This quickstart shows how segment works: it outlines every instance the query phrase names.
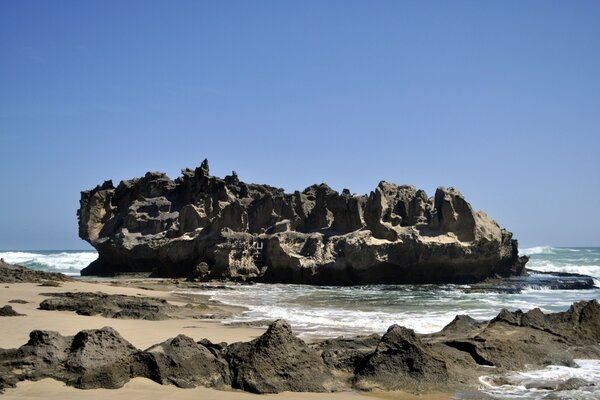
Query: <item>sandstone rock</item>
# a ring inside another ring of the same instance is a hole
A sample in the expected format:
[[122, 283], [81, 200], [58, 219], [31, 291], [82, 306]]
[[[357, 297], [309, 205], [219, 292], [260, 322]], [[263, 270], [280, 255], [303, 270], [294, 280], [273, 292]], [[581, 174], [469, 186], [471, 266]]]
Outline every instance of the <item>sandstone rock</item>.
[[248, 343], [233, 343], [227, 349], [226, 356], [232, 371], [232, 387], [256, 393], [276, 393], [284, 391], [307, 392], [327, 392], [335, 390], [338, 386], [332, 374], [326, 367], [319, 354], [300, 339], [294, 336], [290, 327], [284, 320], [276, 320], [262, 336]]
[[85, 389], [98, 388], [120, 388], [132, 377], [130, 372], [134, 354], [138, 351], [135, 347], [121, 337], [119, 333], [109, 327], [98, 329], [80, 331], [73, 339], [65, 365], [67, 371], [77, 376], [72, 385]]
[[328, 339], [313, 346], [321, 351], [321, 356], [329, 369], [353, 373], [366, 357], [372, 354], [376, 349], [381, 339], [380, 335], [375, 334], [367, 336], [352, 337], [344, 338]]
[[388, 330], [381, 340], [374, 352], [363, 360], [356, 370], [355, 384], [358, 388], [367, 390], [375, 388], [386, 390], [418, 390], [421, 386], [434, 387], [438, 384], [442, 387], [448, 379], [448, 372], [445, 359], [422, 343], [419, 337], [411, 330], [394, 324]]
[[458, 336], [467, 337], [480, 330], [485, 326], [485, 322], [478, 321], [467, 315], [457, 315], [453, 320], [440, 331], [440, 334], [448, 336]]
[[[178, 276], [199, 279], [224, 279], [326, 284], [477, 282], [489, 277], [523, 275], [527, 257], [519, 257], [516, 239], [483, 212], [476, 212], [457, 189], [439, 187], [432, 198], [413, 186], [381, 182], [369, 196], [355, 196], [346, 189], [340, 194], [325, 184], [315, 185], [289, 195], [279, 188], [242, 182], [235, 172], [223, 179], [209, 175], [208, 161], [198, 168], [182, 170], [182, 176], [172, 181], [164, 173], [152, 172], [141, 178], [120, 182], [116, 189], [110, 180], [89, 191], [82, 192], [79, 212], [79, 235], [97, 249], [100, 257], [81, 272], [85, 275], [111, 275], [117, 273], [145, 272], [158, 276]], [[208, 265], [208, 272], [198, 272], [197, 265]]]
[[[410, 392], [472, 390], [480, 385], [479, 377], [492, 371], [498, 375], [490, 379], [496, 384], [510, 383], [507, 372], [557, 365], [576, 366], [572, 358], [600, 358], [597, 335], [600, 319], [597, 300], [575, 303], [567, 312], [548, 314], [532, 311], [528, 313], [502, 311], [493, 321], [476, 321], [467, 316], [459, 316], [441, 332], [422, 336], [400, 326], [391, 326], [382, 338], [376, 335], [358, 337], [330, 339], [308, 345], [294, 336], [289, 325], [283, 320], [274, 321], [261, 337], [245, 343], [212, 343], [206, 339], [196, 342], [183, 334], [140, 352], [111, 328], [87, 330], [68, 337], [49, 331], [32, 331], [28, 342], [17, 349], [0, 349], [0, 390], [15, 386], [19, 381], [52, 378], [80, 388], [119, 388], [132, 377], [145, 377], [162, 384], [172, 384], [182, 387], [204, 386], [227, 389], [229, 384], [236, 388], [257, 393], [274, 393], [284, 391], [301, 391], [324, 392], [349, 389], [351, 385], [362, 390], [401, 390]], [[530, 387], [560, 391], [589, 388], [593, 383], [578, 379], [523, 384]]]
[[515, 326], [532, 328], [553, 334], [566, 340], [573, 344], [584, 345], [592, 345], [600, 342], [600, 303], [595, 299], [591, 301], [582, 301], [574, 303], [567, 311], [550, 314], [544, 314], [539, 308], [535, 308], [525, 313], [519, 310], [515, 312], [510, 312], [504, 309], [491, 322], [491, 324], [498, 324], [503, 323]]
[[43, 310], [74, 311], [78, 314], [90, 316], [95, 315], [101, 315], [105, 317], [114, 318], [152, 320], [163, 320], [169, 318], [169, 314], [174, 307], [168, 304], [165, 299], [151, 298], [139, 298], [134, 296], [118, 295], [110, 295], [102, 293], [78, 292], [67, 292], [63, 293], [45, 293], [41, 294], [52, 298], [43, 300], [40, 304], [39, 308]]
[[80, 315], [92, 316], [99, 315], [109, 318], [124, 319], [134, 319], [154, 321], [181, 317], [196, 318], [202, 316], [206, 309], [206, 305], [195, 305], [177, 306], [169, 304], [165, 299], [146, 297], [141, 298], [134, 296], [88, 292], [57, 292], [53, 293], [41, 293], [42, 295], [51, 297], [40, 302], [39, 309], [51, 311], [73, 311]]
[[431, 335], [435, 341], [468, 354], [477, 365], [495, 366], [497, 371], [519, 370], [527, 366], [531, 368], [536, 366], [541, 368], [550, 365], [575, 366], [574, 358], [599, 358], [600, 354], [597, 344], [600, 339], [600, 307], [597, 300], [574, 303], [568, 311], [544, 315], [538, 308], [524, 313], [520, 311], [512, 312], [503, 309], [497, 317], [488, 322], [473, 324], [468, 328], [461, 331], [455, 328], [463, 323], [456, 323], [438, 333]]
[[10, 305], [6, 305], [2, 307], [0, 307], [0, 317], [7, 317], [18, 316], [22, 316], [25, 314], [20, 314], [15, 311]]
[[148, 357], [145, 362], [149, 367], [148, 377], [162, 384], [173, 384], [179, 387], [188, 388], [198, 386], [213, 387], [220, 388], [230, 383], [229, 367], [225, 360], [219, 354], [218, 358], [207, 346], [210, 346], [213, 352], [215, 348], [209, 341], [206, 345], [202, 343], [197, 343], [191, 338], [183, 335], [178, 336], [148, 349], [144, 352]]

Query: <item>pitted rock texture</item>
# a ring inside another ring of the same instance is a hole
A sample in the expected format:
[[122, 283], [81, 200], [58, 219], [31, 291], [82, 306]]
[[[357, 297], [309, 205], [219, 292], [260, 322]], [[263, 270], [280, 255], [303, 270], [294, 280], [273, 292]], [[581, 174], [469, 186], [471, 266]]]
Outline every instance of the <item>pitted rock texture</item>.
[[327, 368], [319, 353], [310, 347], [303, 341], [293, 335], [291, 327], [284, 320], [278, 320], [271, 324], [266, 333], [251, 342], [243, 343], [234, 343], [228, 347], [226, 356], [232, 371], [232, 387], [255, 393], [276, 393], [284, 391], [291, 391], [328, 392], [338, 390], [341, 386]]
[[362, 389], [370, 389], [375, 388], [389, 390], [400, 390], [404, 389], [419, 390], [424, 383], [431, 389], [432, 383], [437, 383], [444, 388], [449, 376], [445, 357], [433, 351], [423, 344], [414, 331], [397, 325], [392, 325], [381, 339], [374, 352], [363, 359], [356, 369], [356, 375], [355, 380], [356, 386]]
[[[552, 365], [574, 366], [574, 358], [600, 358], [600, 351], [597, 344], [600, 339], [600, 306], [596, 300], [575, 303], [568, 311], [552, 314], [531, 311], [527, 313], [503, 311], [491, 321], [476, 321], [467, 316], [460, 316], [438, 333], [423, 335], [393, 324], [382, 337], [377, 335], [331, 339], [309, 344], [294, 335], [290, 326], [283, 320], [274, 321], [264, 334], [249, 342], [215, 344], [205, 339], [196, 341], [182, 334], [144, 350], [138, 350], [111, 328], [85, 330], [68, 337], [49, 331], [31, 331], [29, 342], [17, 349], [0, 349], [0, 391], [24, 380], [37, 380], [49, 377], [79, 388], [120, 388], [133, 377], [144, 377], [161, 384], [170, 384], [185, 388], [201, 386], [223, 389], [234, 388], [256, 393], [301, 392], [328, 392], [350, 390], [403, 390], [415, 393], [474, 389], [480, 385], [479, 376], [490, 374], [492, 365], [499, 381], [509, 371], [540, 368]], [[563, 387], [576, 387], [586, 383], [570, 381]]]
[[519, 257], [516, 239], [483, 212], [476, 212], [457, 189], [439, 187], [432, 198], [413, 186], [381, 182], [369, 196], [352, 195], [346, 188], [340, 194], [324, 184], [310, 186], [301, 192], [288, 193], [268, 185], [248, 184], [240, 181], [235, 172], [223, 179], [210, 175], [206, 159], [198, 169], [183, 169], [181, 177], [171, 181], [164, 173], [150, 172], [141, 178], [123, 181], [115, 188], [110, 180], [81, 194], [79, 217], [79, 235], [98, 250], [99, 258], [82, 271], [82, 275], [111, 275], [117, 273], [147, 272], [159, 276], [182, 276], [203, 279], [253, 280], [257, 281], [341, 285], [378, 283], [420, 283], [475, 282], [491, 277], [521, 275], [525, 273], [526, 257]]

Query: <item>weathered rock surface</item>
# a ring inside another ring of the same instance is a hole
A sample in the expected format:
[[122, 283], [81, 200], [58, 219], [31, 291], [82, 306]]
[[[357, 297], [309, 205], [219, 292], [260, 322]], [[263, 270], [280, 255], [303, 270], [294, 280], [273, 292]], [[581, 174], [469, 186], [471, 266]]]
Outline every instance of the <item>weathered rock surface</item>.
[[117, 273], [150, 272], [158, 276], [189, 276], [200, 279], [230, 279], [321, 284], [477, 282], [492, 276], [523, 275], [527, 257], [519, 257], [516, 240], [483, 212], [476, 212], [457, 189], [439, 187], [432, 198], [412, 186], [381, 182], [369, 196], [351, 195], [347, 188], [340, 194], [324, 184], [310, 186], [301, 192], [287, 193], [271, 186], [243, 183], [235, 173], [222, 179], [210, 175], [206, 159], [199, 168], [182, 170], [182, 176], [173, 181], [163, 173], [149, 172], [144, 177], [122, 182], [115, 188], [110, 180], [81, 194], [79, 217], [79, 235], [97, 249], [100, 257], [81, 272], [85, 275], [111, 275]]
[[101, 315], [108, 318], [154, 320], [162, 320], [180, 317], [201, 317], [202, 313], [207, 308], [200, 305], [189, 304], [183, 307], [171, 305], [164, 299], [149, 297], [138, 297], [125, 295], [88, 292], [66, 292], [62, 293], [40, 293], [51, 298], [41, 301], [39, 308], [43, 310], [54, 311], [73, 311], [80, 315], [90, 316], [95, 315]]
[[73, 279], [63, 274], [40, 271], [37, 271], [18, 265], [8, 263], [3, 260], [5, 259], [0, 259], [0, 283], [8, 283], [31, 282], [38, 283], [50, 281], [69, 281]]
[[567, 311], [546, 315], [537, 308], [524, 313], [520, 311], [512, 312], [503, 309], [496, 317], [487, 323], [475, 322], [464, 317], [458, 318], [441, 331], [427, 337], [427, 341], [435, 344], [434, 349], [448, 355], [447, 346], [468, 354], [476, 364], [496, 367], [497, 371], [518, 370], [530, 366], [562, 365], [569, 366], [574, 364], [573, 358], [598, 358], [600, 354], [600, 305], [597, 300], [576, 302]]
[[412, 330], [396, 325], [392, 325], [381, 339], [374, 352], [363, 359], [356, 369], [356, 386], [362, 389], [370, 389], [375, 388], [389, 390], [416, 390], [437, 386], [444, 387], [448, 379], [448, 369], [445, 358], [441, 355], [428, 348]]
[[196, 343], [193, 339], [184, 335], [183, 334], [147, 349], [145, 353], [147, 365], [151, 366], [149, 373], [154, 381], [164, 384], [170, 383], [183, 388], [198, 386], [215, 387], [222, 387], [230, 384], [230, 376], [229, 367], [223, 358], [218, 348], [208, 341]]
[[380, 335], [374, 334], [369, 336], [347, 337], [342, 337], [333, 339], [329, 339], [312, 345], [321, 352], [321, 356], [329, 369], [340, 372], [353, 373], [360, 364], [366, 357], [374, 352], [378, 345], [381, 339]]
[[226, 353], [226, 357], [232, 370], [232, 387], [257, 393], [275, 393], [286, 391], [330, 392], [340, 387], [320, 356], [318, 352], [309, 347], [305, 342], [294, 336], [290, 326], [284, 320], [276, 320], [262, 336], [248, 343], [235, 343], [229, 346]]
[[[261, 337], [245, 343], [215, 344], [205, 339], [197, 342], [186, 336], [180, 335], [142, 351], [135, 348], [111, 328], [82, 331], [71, 337], [65, 337], [55, 332], [31, 331], [29, 342], [17, 349], [0, 349], [0, 390], [23, 380], [37, 380], [50, 377], [80, 388], [118, 388], [134, 377], [145, 377], [162, 384], [171, 384], [181, 387], [205, 386], [224, 389], [231, 387], [257, 393], [275, 393], [283, 391], [325, 392], [354, 389], [365, 390], [375, 389], [420, 392], [434, 390], [446, 391], [479, 387], [480, 375], [490, 375], [490, 365], [498, 375], [489, 379], [500, 384], [508, 377], [500, 375], [509, 371], [540, 368], [551, 364], [572, 366], [574, 358], [600, 358], [600, 303], [593, 301], [576, 303], [566, 312], [545, 315], [536, 309], [526, 313], [502, 311], [492, 321], [476, 321], [467, 316], [459, 316], [443, 330], [435, 334], [423, 335], [393, 324], [382, 337], [377, 335], [332, 339], [309, 344], [294, 336], [289, 325], [283, 320], [274, 321]], [[541, 388], [565, 390], [594, 384], [581, 379], [562, 382], [534, 383]]]
[[113, 329], [109, 327], [98, 329], [81, 331], [74, 336], [64, 365], [68, 373], [74, 376], [74, 380], [66, 383], [71, 383], [76, 387], [88, 389], [93, 388], [120, 388], [131, 378], [131, 366], [134, 362], [134, 355], [139, 351], [123, 338]]
[[20, 314], [15, 311], [10, 305], [6, 305], [2, 307], [0, 307], [0, 317], [23, 316], [25, 314]]

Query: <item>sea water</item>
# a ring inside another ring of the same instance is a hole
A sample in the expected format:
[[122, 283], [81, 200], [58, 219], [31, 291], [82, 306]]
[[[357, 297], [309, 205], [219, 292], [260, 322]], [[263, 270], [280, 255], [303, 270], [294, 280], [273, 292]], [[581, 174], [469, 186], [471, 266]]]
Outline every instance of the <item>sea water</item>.
[[566, 248], [536, 247], [520, 250], [531, 257], [527, 267], [541, 271], [583, 273], [593, 277], [598, 288], [583, 290], [553, 290], [548, 287], [537, 285], [526, 286], [519, 293], [496, 291], [473, 291], [471, 285], [370, 285], [346, 287], [275, 284], [228, 284], [209, 287], [201, 292], [210, 295], [212, 299], [229, 304], [247, 307], [248, 311], [225, 320], [226, 324], [254, 323], [282, 318], [288, 320], [301, 337], [331, 337], [343, 335], [382, 333], [392, 324], [404, 325], [420, 333], [438, 332], [458, 314], [467, 314], [476, 319], [489, 319], [495, 317], [503, 307], [513, 311], [519, 309], [526, 311], [539, 306], [543, 312], [565, 311], [574, 301], [600, 299], [600, 248]]
[[[209, 295], [212, 299], [228, 304], [247, 307], [247, 311], [224, 320], [224, 324], [247, 324], [260, 325], [279, 318], [287, 319], [299, 336], [310, 339], [374, 333], [383, 334], [391, 324], [403, 325], [421, 333], [428, 333], [440, 330], [458, 314], [467, 314], [477, 319], [490, 319], [497, 315], [501, 308], [529, 310], [537, 306], [545, 312], [565, 311], [574, 301], [600, 299], [600, 248], [559, 248], [546, 246], [521, 249], [521, 253], [531, 257], [527, 268], [545, 272], [564, 272], [585, 274], [593, 277], [597, 288], [582, 290], [554, 290], [542, 285], [532, 285], [516, 292], [496, 291], [473, 291], [471, 285], [370, 285], [347, 287], [327, 287], [281, 284], [240, 284], [230, 283], [206, 286], [197, 290], [201, 293]], [[492, 375], [481, 377], [481, 389], [478, 393], [464, 394], [464, 398], [535, 399], [600, 399], [600, 360], [578, 360], [578, 368], [551, 366], [540, 370], [510, 373], [504, 377], [502, 386], [494, 386]], [[0, 258], [35, 269], [75, 275], [98, 256], [94, 251], [0, 251]], [[581, 378], [594, 384], [577, 390], [559, 392], [528, 388], [532, 382], [564, 381], [573, 377]]]
[[31, 269], [50, 272], [57, 272], [72, 276], [79, 276], [81, 269], [87, 267], [90, 263], [96, 259], [98, 255], [96, 251], [58, 250], [43, 250], [39, 251], [0, 251], [0, 257], [9, 263], [22, 265]]

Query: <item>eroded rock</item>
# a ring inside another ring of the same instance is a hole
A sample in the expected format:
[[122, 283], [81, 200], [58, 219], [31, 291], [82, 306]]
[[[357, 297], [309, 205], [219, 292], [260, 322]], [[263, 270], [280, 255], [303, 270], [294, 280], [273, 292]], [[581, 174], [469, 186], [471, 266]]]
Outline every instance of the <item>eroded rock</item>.
[[42, 293], [42, 295], [51, 297], [41, 302], [39, 308], [43, 310], [54, 311], [73, 311], [80, 315], [92, 316], [99, 315], [109, 318], [150, 320], [154, 321], [180, 317], [188, 317], [195, 318], [201, 316], [202, 312], [206, 311], [206, 306], [189, 304], [183, 307], [171, 305], [164, 299], [149, 297], [140, 297], [116, 294], [110, 294], [90, 292], [57, 292], [55, 293]]
[[[467, 316], [458, 317], [442, 331], [428, 335], [420, 335], [408, 329], [393, 324], [381, 338], [377, 335], [330, 339], [308, 345], [293, 334], [289, 325], [283, 320], [274, 321], [262, 336], [249, 342], [231, 344], [211, 342], [205, 339], [197, 342], [183, 334], [142, 351], [138, 350], [111, 328], [105, 328], [81, 331], [74, 336], [63, 336], [56, 332], [32, 331], [28, 342], [17, 349], [0, 349], [0, 389], [14, 387], [21, 380], [37, 380], [49, 377], [79, 388], [119, 388], [133, 377], [146, 377], [159, 383], [187, 387], [202, 386], [226, 389], [230, 387], [256, 393], [276, 393], [284, 391], [313, 392], [327, 392], [355, 388], [361, 390], [400, 390], [412, 392], [472, 390], [480, 385], [479, 377], [493, 371], [496, 375], [488, 378], [497, 385], [507, 383], [507, 372], [557, 365], [576, 366], [572, 358], [600, 358], [595, 336], [600, 320], [597, 300], [575, 303], [567, 312], [541, 315], [536, 311], [527, 313], [503, 311], [492, 321], [476, 321]], [[587, 387], [595, 383], [579, 379], [530, 383], [531, 387], [560, 391]], [[544, 324], [553, 324], [551, 330]]]
[[173, 181], [162, 173], [147, 173], [144, 177], [121, 182], [115, 188], [110, 180], [81, 194], [79, 216], [79, 235], [97, 249], [100, 257], [81, 272], [85, 275], [111, 275], [117, 273], [144, 272], [160, 276], [178, 276], [204, 280], [220, 279], [319, 284], [337, 284], [475, 282], [493, 276], [524, 275], [527, 257], [519, 257], [516, 239], [483, 212], [476, 212], [455, 188], [438, 188], [434, 197], [428, 198], [425, 192], [412, 186], [381, 182], [369, 196], [351, 195], [347, 188], [340, 194], [325, 184], [315, 185], [290, 194], [272, 186], [243, 183], [235, 173], [222, 179], [210, 175], [206, 159], [199, 168], [182, 170], [182, 176]]
[[448, 380], [448, 370], [446, 362], [443, 356], [435, 352], [422, 343], [419, 337], [411, 330], [394, 324], [387, 331], [372, 354], [366, 357], [356, 369], [355, 386], [364, 390], [368, 390], [376, 388], [386, 390], [418, 390], [424, 387], [430, 388], [439, 385], [443, 387]]
[[0, 317], [7, 317], [22, 316], [25, 314], [20, 314], [15, 311], [10, 305], [6, 305], [2, 307], [0, 307]]
[[231, 344], [227, 349], [226, 356], [232, 371], [232, 387], [256, 393], [276, 393], [284, 391], [307, 392], [330, 392], [339, 387], [331, 372], [327, 369], [320, 355], [303, 341], [293, 335], [291, 328], [284, 320], [276, 320], [262, 336], [250, 342]]
[[214, 387], [219, 388], [230, 384], [229, 366], [219, 352], [215, 352], [215, 346], [211, 343], [197, 343], [190, 337], [183, 335], [179, 335], [162, 343], [151, 347], [145, 351], [145, 364], [149, 366], [148, 377], [162, 384], [170, 383], [179, 387], [188, 388], [197, 386]]

